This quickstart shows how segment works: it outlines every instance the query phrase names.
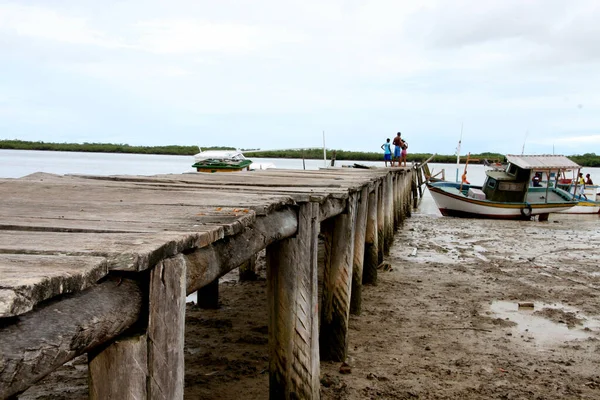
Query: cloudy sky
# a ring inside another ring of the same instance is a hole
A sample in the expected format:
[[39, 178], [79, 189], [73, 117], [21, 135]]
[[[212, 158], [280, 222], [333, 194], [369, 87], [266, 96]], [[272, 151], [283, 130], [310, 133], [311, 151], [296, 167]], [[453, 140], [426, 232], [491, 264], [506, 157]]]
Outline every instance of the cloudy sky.
[[500, 1], [432, 0], [409, 1], [313, 0], [34, 0], [0, 1], [0, 138], [65, 142], [106, 142], [139, 145], [219, 145], [265, 149], [321, 146], [324, 130], [328, 148], [377, 152], [383, 140], [401, 130], [412, 152], [454, 153], [463, 123], [462, 151], [520, 153], [524, 143], [526, 153], [581, 154], [600, 150], [600, 2], [596, 0], [504, 0]]

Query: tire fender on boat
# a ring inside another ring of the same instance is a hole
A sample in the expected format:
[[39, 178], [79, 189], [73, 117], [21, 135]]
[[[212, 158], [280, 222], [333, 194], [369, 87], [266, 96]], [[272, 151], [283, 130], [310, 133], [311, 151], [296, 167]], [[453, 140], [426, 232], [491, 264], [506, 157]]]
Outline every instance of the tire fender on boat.
[[530, 218], [532, 214], [532, 209], [531, 205], [527, 203], [525, 207], [524, 207], [520, 210], [521, 214], [524, 218]]

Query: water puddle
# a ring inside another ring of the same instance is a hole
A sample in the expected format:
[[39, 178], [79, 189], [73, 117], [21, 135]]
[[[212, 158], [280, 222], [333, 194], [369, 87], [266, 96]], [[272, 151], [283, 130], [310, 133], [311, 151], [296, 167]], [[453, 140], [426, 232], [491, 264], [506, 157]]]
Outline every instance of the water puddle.
[[558, 303], [550, 304], [538, 302], [530, 303], [520, 303], [527, 305], [520, 308], [519, 303], [504, 301], [493, 301], [489, 309], [499, 318], [511, 321], [517, 324], [513, 329], [520, 335], [535, 345], [551, 345], [569, 341], [586, 339], [592, 336], [600, 327], [600, 320], [584, 316], [575, 308]]

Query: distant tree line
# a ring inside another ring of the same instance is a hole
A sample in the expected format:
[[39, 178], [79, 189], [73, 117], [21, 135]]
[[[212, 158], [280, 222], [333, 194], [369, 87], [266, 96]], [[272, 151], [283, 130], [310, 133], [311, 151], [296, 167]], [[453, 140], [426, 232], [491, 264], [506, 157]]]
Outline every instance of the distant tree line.
[[[87, 143], [80, 144], [74, 143], [50, 143], [39, 141], [5, 140], [0, 140], [0, 149], [66, 151], [85, 152], [126, 153], [173, 155], [193, 155], [199, 152], [198, 146], [180, 146], [176, 145], [162, 146], [132, 146], [125, 144]], [[249, 159], [253, 157], [262, 158], [290, 158], [323, 159], [323, 150], [318, 148], [304, 149], [270, 150], [262, 151], [251, 149], [241, 149], [247, 151], [246, 155]], [[335, 153], [336, 160], [370, 161], [382, 161], [382, 152], [364, 152], [340, 150], [326, 150], [326, 159], [331, 159]], [[591, 167], [600, 167], [600, 156], [593, 153], [584, 153], [586, 154], [569, 156], [571, 160], [582, 166]], [[490, 162], [500, 162], [504, 161], [504, 155], [497, 153], [486, 152], [477, 154], [470, 154], [471, 163], [483, 163], [485, 159]], [[430, 157], [432, 153], [408, 153], [407, 162], [422, 162]], [[456, 163], [456, 155], [438, 155], [431, 161], [438, 163]], [[234, 150], [237, 148], [224, 146], [200, 146], [202, 150]], [[466, 156], [461, 156], [461, 161], [465, 162]]]

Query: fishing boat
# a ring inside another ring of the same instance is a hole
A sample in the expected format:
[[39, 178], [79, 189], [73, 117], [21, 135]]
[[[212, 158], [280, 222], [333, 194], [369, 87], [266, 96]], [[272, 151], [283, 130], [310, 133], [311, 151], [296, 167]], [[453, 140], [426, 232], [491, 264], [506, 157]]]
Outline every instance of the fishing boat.
[[191, 166], [197, 170], [195, 171], [212, 173], [219, 172], [230, 172], [247, 171], [276, 168], [273, 163], [256, 163], [246, 158], [242, 152], [238, 150], [208, 150], [206, 151], [201, 151], [194, 156], [194, 164]]
[[494, 169], [486, 171], [486, 178], [483, 186], [477, 186], [464, 183], [445, 182], [427, 183], [428, 188], [442, 215], [446, 216], [499, 219], [529, 219], [533, 216], [539, 216], [539, 220], [547, 220], [549, 214], [566, 210], [576, 205], [577, 201], [567, 192], [553, 185], [546, 185], [546, 187], [529, 187], [535, 172], [545, 171], [550, 175], [551, 171], [558, 171], [570, 168], [580, 168], [577, 164], [563, 156], [547, 155], [532, 156], [524, 155], [506, 155], [507, 167], [503, 170]]

